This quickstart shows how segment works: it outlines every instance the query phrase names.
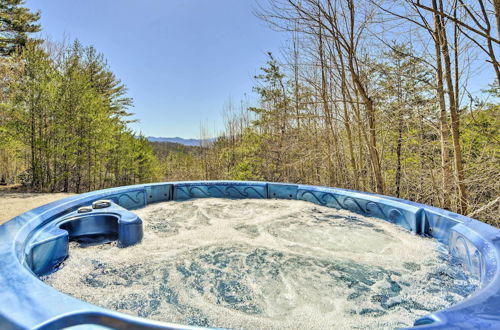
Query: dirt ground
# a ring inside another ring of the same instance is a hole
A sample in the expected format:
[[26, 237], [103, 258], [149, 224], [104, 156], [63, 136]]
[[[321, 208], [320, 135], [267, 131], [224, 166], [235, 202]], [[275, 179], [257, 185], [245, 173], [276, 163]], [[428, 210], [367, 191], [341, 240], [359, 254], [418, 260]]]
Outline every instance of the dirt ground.
[[73, 195], [69, 193], [39, 193], [17, 192], [10, 189], [0, 189], [0, 224], [6, 222], [16, 216], [37, 207], [62, 198]]

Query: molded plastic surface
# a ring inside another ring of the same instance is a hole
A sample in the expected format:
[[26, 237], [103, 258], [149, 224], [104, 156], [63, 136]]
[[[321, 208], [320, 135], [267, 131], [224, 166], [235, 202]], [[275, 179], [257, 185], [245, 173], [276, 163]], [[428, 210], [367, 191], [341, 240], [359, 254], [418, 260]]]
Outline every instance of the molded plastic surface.
[[[391, 197], [343, 189], [301, 185], [259, 182], [212, 181], [208, 182], [181, 182], [150, 184], [115, 188], [78, 195], [48, 204], [25, 213], [0, 226], [0, 329], [53, 329], [80, 325], [84, 327], [92, 325], [115, 328], [160, 329], [195, 329], [195, 327], [170, 324], [138, 318], [105, 309], [83, 302], [59, 292], [40, 281], [35, 274], [41, 274], [52, 271], [68, 254], [68, 239], [100, 235], [106, 237], [115, 235], [122, 245], [134, 244], [142, 239], [142, 226], [139, 218], [128, 210], [140, 208], [150, 203], [193, 198], [215, 197], [232, 198], [278, 198], [303, 200], [326, 206], [349, 210], [369, 216], [380, 218], [403, 227], [417, 234], [433, 237], [447, 246], [452, 254], [461, 259], [464, 267], [481, 282], [480, 289], [470, 297], [458, 304], [416, 320], [415, 324], [419, 329], [444, 328], [471, 328], [500, 329], [500, 230], [473, 219], [440, 209]], [[94, 209], [87, 213], [77, 213], [78, 208], [104, 198], [113, 202], [109, 208]]]
[[25, 251], [27, 264], [36, 275], [43, 275], [49, 273], [68, 256], [68, 245], [70, 240], [85, 240], [89, 241], [108, 240], [117, 240], [122, 247], [133, 245], [141, 241], [143, 236], [142, 221], [137, 215], [111, 202], [103, 203], [103, 201], [98, 201], [97, 208], [94, 201], [92, 208], [86, 208], [86, 212], [81, 212], [81, 208], [68, 214], [55, 219], [38, 229], [34, 235], [27, 242]]

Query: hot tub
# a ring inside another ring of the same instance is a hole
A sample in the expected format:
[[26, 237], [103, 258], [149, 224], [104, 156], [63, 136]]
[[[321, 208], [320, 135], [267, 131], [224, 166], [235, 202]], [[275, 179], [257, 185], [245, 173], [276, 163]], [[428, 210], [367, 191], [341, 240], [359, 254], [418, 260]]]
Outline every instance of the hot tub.
[[149, 184], [114, 188], [74, 196], [46, 205], [25, 213], [0, 226], [0, 329], [32, 328], [47, 329], [81, 326], [89, 327], [183, 329], [192, 327], [147, 320], [112, 311], [81, 301], [60, 292], [40, 281], [39, 277], [54, 271], [70, 252], [67, 244], [71, 241], [99, 243], [117, 240], [123, 248], [140, 242], [143, 236], [141, 219], [129, 210], [141, 208], [151, 203], [209, 197], [213, 198], [290, 199], [302, 200], [329, 207], [348, 210], [364, 215], [379, 218], [400, 226], [417, 235], [432, 237], [444, 245], [454, 257], [458, 259], [470, 276], [479, 282], [479, 290], [458, 304], [415, 320], [414, 326], [420, 328], [500, 328], [500, 230], [470, 218], [432, 207], [395, 198], [343, 189], [301, 185], [258, 182], [210, 181], [206, 182], [180, 182]]

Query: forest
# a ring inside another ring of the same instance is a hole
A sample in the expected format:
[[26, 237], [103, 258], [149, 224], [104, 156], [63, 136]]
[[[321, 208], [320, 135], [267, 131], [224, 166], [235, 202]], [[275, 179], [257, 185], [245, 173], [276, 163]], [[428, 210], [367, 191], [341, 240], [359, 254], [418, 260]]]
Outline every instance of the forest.
[[83, 46], [78, 40], [68, 43], [59, 43], [28, 38], [27, 34], [39, 31], [41, 27], [36, 23], [41, 13], [32, 13], [18, 0], [3, 1], [0, 9], [2, 25], [0, 44], [0, 77], [0, 180], [6, 183], [21, 183], [34, 191], [63, 192], [80, 192], [115, 186], [157, 180], [159, 171], [158, 162], [148, 141], [127, 128], [131, 114], [128, 110], [133, 101], [126, 95], [126, 87], [110, 70], [103, 56], [91, 46]]
[[[29, 39], [28, 35], [41, 29], [37, 23], [40, 13], [30, 13], [20, 0], [3, 1], [0, 10], [3, 27], [0, 40], [1, 63], [0, 126], [0, 178], [9, 183], [20, 183], [36, 191], [86, 191], [113, 186], [153, 181], [217, 179], [278, 181], [333, 186], [390, 195], [447, 209], [499, 226], [500, 194], [500, 102], [500, 68], [497, 58], [500, 47], [500, 5], [499, 1], [428, 0], [269, 0], [256, 2], [256, 14], [272, 29], [287, 34], [289, 41], [279, 54], [268, 54], [268, 60], [255, 78], [256, 104], [229, 102], [223, 112], [225, 127], [214, 142], [195, 147], [152, 143], [129, 129], [131, 99], [127, 97], [126, 87], [110, 70], [103, 56], [91, 46], [85, 46], [76, 41], [67, 44]], [[479, 78], [486, 87], [479, 92], [475, 85]]]

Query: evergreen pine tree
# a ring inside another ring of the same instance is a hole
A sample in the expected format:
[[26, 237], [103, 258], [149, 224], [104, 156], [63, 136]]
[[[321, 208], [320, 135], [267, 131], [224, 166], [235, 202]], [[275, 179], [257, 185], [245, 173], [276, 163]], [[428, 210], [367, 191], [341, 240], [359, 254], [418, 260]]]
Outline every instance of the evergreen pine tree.
[[40, 13], [38, 12], [33, 13], [27, 8], [23, 6], [25, 0], [0, 0], [0, 55], [5, 56], [11, 55], [25, 46], [28, 40], [28, 34], [40, 31], [40, 25], [35, 23], [40, 19]]

